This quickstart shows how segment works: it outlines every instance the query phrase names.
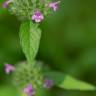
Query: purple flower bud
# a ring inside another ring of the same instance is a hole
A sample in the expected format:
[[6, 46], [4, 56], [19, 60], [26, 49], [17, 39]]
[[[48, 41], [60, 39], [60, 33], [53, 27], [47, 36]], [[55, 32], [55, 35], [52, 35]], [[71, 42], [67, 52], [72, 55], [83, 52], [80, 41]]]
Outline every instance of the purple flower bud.
[[53, 80], [46, 79], [44, 82], [44, 87], [47, 89], [49, 89], [53, 87]]
[[34, 96], [35, 95], [35, 91], [30, 83], [26, 88], [24, 88], [23, 92], [27, 94], [27, 96]]
[[5, 72], [8, 74], [14, 71], [15, 69], [15, 67], [9, 64], [5, 64]]
[[32, 15], [32, 20], [33, 20], [38, 23], [42, 21], [44, 18], [44, 17], [40, 11], [38, 10], [36, 11], [35, 12], [33, 16]]
[[10, 0], [6, 0], [3, 4], [3, 8], [7, 8], [12, 1]]
[[59, 0], [58, 2], [54, 2], [49, 4], [49, 7], [53, 9], [55, 11], [59, 10], [58, 9], [58, 5], [60, 2]]

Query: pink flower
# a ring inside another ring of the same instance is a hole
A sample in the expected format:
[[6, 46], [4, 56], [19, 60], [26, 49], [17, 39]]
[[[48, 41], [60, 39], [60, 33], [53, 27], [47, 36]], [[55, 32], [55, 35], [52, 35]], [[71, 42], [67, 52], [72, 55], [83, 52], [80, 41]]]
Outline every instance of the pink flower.
[[3, 4], [3, 8], [7, 8], [12, 1], [10, 0], [6, 0]]
[[51, 89], [49, 88], [53, 87], [53, 80], [46, 79], [44, 82], [44, 87], [47, 89]]
[[33, 20], [38, 23], [42, 21], [44, 18], [44, 17], [40, 11], [38, 10], [36, 11], [35, 12], [33, 16], [32, 15], [32, 20]]
[[27, 96], [34, 96], [35, 95], [35, 91], [30, 83], [26, 88], [24, 88], [23, 92], [27, 94]]
[[53, 9], [55, 11], [59, 10], [58, 9], [58, 5], [60, 2], [59, 0], [58, 2], [54, 2], [49, 4], [49, 7]]
[[15, 70], [15, 67], [9, 64], [5, 64], [5, 72], [8, 74]]

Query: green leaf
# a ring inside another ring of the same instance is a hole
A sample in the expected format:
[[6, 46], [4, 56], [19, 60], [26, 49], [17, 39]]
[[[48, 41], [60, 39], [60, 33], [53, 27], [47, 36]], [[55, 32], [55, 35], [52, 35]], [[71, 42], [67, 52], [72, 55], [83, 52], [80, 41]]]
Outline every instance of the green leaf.
[[87, 83], [80, 80], [78, 80], [68, 75], [63, 74], [63, 73], [52, 71], [48, 72], [46, 72], [45, 75], [46, 77], [53, 80], [55, 85], [58, 87], [68, 90], [79, 90], [83, 91], [96, 90], [96, 87], [92, 85]]
[[24, 22], [21, 24], [20, 33], [20, 41], [22, 48], [23, 51], [29, 63], [33, 63], [32, 62], [34, 59], [38, 51], [40, 41], [41, 35], [41, 30], [39, 29], [37, 24], [32, 23], [32, 21], [26, 21], [28, 22]]

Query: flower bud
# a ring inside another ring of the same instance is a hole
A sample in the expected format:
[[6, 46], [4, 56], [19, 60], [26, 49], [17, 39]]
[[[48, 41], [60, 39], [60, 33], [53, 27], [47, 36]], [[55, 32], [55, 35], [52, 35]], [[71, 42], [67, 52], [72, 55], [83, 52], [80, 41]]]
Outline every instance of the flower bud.
[[47, 11], [51, 9], [45, 6], [45, 5], [50, 3], [47, 1], [51, 1], [49, 0], [14, 0], [13, 4], [11, 4], [10, 9], [12, 13], [13, 11], [13, 15], [14, 14], [20, 18], [23, 19], [21, 18], [25, 19], [32, 20], [32, 16], [33, 16], [35, 11], [37, 10], [41, 10], [39, 11], [43, 14], [41, 15], [45, 15], [45, 11], [46, 11], [48, 15], [49, 11]]

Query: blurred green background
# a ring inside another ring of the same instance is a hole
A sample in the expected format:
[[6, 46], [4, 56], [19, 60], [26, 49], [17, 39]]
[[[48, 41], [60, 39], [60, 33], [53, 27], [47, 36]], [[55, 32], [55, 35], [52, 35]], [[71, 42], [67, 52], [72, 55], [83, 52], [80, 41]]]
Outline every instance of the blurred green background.
[[[42, 31], [42, 36], [39, 51], [37, 56], [37, 60], [41, 60], [47, 64], [53, 69], [59, 71], [72, 75], [74, 77], [79, 79], [90, 83], [94, 85], [96, 85], [96, 0], [62, 0], [59, 11], [47, 17], [44, 21], [40, 26], [43, 32]], [[22, 52], [19, 42], [19, 33], [18, 35], [20, 23], [18, 19], [14, 16], [10, 14], [7, 10], [3, 9], [2, 8], [2, 4], [3, 0], [0, 0], [0, 96], [19, 96], [16, 90], [16, 88], [12, 85], [11, 76], [7, 76], [4, 72], [4, 64], [7, 63], [16, 64], [17, 62], [25, 60], [24, 54]], [[52, 92], [52, 96], [96, 96], [96, 91], [91, 92], [87, 91], [86, 92], [78, 91], [68, 91], [56, 88], [53, 88]]]

